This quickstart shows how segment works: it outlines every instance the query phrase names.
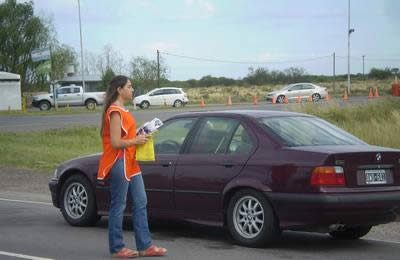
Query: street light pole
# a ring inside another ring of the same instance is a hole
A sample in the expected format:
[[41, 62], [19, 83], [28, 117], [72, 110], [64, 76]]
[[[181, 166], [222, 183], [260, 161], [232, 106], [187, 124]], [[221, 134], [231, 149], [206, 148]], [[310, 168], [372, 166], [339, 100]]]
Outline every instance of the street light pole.
[[348, 84], [347, 91], [350, 95], [351, 89], [350, 71], [350, 36], [353, 31], [354, 33], [354, 29], [351, 29], [350, 26], [350, 0], [348, 0], [348, 74]]
[[[80, 2], [80, 1], [81, 0], [78, 0], [78, 4], [79, 18], [80, 38], [80, 42], [81, 54], [81, 67], [82, 85], [83, 93], [85, 92], [85, 85], [84, 74], [83, 53], [82, 35], [81, 22]], [[82, 101], [83, 99], [83, 95], [82, 96]]]

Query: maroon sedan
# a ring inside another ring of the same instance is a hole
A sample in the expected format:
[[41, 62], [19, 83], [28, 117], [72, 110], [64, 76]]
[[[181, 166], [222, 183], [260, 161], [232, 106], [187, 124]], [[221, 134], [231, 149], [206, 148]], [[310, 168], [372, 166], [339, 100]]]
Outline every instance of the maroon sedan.
[[[234, 239], [240, 244], [253, 247], [264, 246], [276, 238], [282, 230], [303, 230], [329, 233], [332, 237], [342, 239], [357, 239], [367, 234], [372, 226], [395, 221], [400, 205], [400, 150], [369, 145], [348, 133], [317, 117], [299, 113], [268, 111], [240, 110], [216, 112], [195, 112], [178, 115], [166, 120], [155, 137], [156, 162], [141, 162], [148, 200], [149, 217], [184, 220], [206, 224], [227, 226]], [[77, 226], [94, 224], [100, 217], [108, 214], [110, 197], [108, 181], [96, 181], [99, 158], [98, 154], [65, 162], [58, 167], [50, 184], [53, 204], [61, 209], [62, 214], [69, 223]], [[130, 215], [128, 206], [126, 214]]]

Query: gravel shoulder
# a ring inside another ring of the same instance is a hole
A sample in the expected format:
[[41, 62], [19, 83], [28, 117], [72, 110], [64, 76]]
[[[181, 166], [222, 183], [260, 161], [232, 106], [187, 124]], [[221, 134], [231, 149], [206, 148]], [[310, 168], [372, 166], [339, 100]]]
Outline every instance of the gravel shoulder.
[[[0, 199], [21, 200], [38, 201], [40, 202], [51, 203], [51, 195], [48, 187], [48, 183], [52, 177], [53, 173], [51, 172], [46, 172], [27, 169], [23, 169], [8, 167], [4, 167], [0, 166]], [[369, 239], [390, 241], [400, 243], [400, 222], [394, 222], [392, 223], [376, 226], [375, 226], [365, 238]]]

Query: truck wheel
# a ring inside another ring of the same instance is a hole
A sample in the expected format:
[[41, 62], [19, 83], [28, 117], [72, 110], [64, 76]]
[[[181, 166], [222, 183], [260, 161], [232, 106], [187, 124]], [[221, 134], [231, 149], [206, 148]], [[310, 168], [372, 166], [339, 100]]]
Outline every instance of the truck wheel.
[[51, 106], [51, 104], [47, 101], [41, 101], [39, 104], [40, 111], [41, 110], [50, 110]]
[[87, 100], [85, 104], [88, 110], [95, 110], [96, 108], [97, 103], [96, 102], [95, 100], [89, 99], [91, 100]]

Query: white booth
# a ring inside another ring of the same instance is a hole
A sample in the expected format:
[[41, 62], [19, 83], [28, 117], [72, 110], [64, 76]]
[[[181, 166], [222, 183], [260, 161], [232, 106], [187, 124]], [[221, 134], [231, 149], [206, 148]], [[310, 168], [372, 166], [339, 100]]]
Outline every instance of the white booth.
[[22, 110], [21, 101], [21, 84], [20, 75], [6, 72], [0, 72], [0, 110]]

